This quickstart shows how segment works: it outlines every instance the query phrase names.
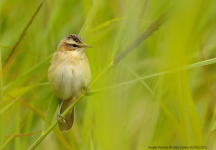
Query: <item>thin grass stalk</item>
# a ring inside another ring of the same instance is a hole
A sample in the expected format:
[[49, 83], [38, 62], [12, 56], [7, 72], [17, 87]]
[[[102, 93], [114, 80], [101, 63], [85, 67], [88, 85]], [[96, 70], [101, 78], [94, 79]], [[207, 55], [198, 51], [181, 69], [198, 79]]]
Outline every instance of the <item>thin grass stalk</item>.
[[[102, 77], [110, 70], [116, 65], [124, 58], [134, 49], [140, 45], [143, 41], [152, 35], [156, 31], [165, 23], [166, 19], [165, 19], [168, 13], [168, 11], [167, 11], [163, 14], [154, 22], [141, 34], [135, 39], [133, 43], [129, 45], [126, 49], [117, 56], [101, 73], [89, 86], [90, 86], [90, 88], [97, 82], [98, 82], [101, 77]], [[43, 140], [54, 128], [58, 123], [58, 122], [56, 119], [52, 125], [43, 133], [42, 134], [32, 145], [29, 149], [30, 150], [32, 150], [36, 148]], [[64, 116], [85, 96], [86, 95], [82, 94], [60, 115]]]
[[50, 105], [49, 106], [48, 110], [44, 123], [43, 131], [45, 131], [50, 125], [52, 121], [52, 120], [57, 108], [58, 108], [59, 103], [57, 99], [56, 101], [55, 95], [53, 94]]
[[170, 70], [160, 72], [153, 74], [140, 77], [136, 79], [131, 80], [124, 82], [116, 84], [106, 87], [96, 90], [89, 92], [91, 93], [86, 93], [86, 96], [89, 96], [94, 95], [99, 93], [104, 92], [108, 90], [121, 87], [126, 85], [131, 84], [138, 81], [154, 77], [164, 75], [173, 73], [182, 71], [190, 69], [197, 67], [201, 67], [216, 63], [216, 58], [211, 58], [213, 59], [210, 59], [202, 61], [188, 65], [181, 67]]
[[[2, 75], [2, 70], [1, 55], [1, 47], [0, 49], [0, 109], [1, 111], [4, 107], [3, 98], [3, 90]], [[4, 114], [0, 114], [0, 121], [1, 119], [0, 128], [0, 145], [4, 144], [3, 143], [4, 129]]]
[[17, 134], [13, 136], [13, 135], [5, 135], [4, 138], [10, 138], [12, 136], [14, 137], [12, 138], [21, 137], [22, 137], [34, 135], [42, 132], [40, 131], [36, 131], [38, 132], [27, 133]]
[[2, 70], [3, 74], [11, 62], [12, 61], [12, 57], [17, 49], [19, 45], [23, 39], [25, 35], [27, 30], [30, 26], [35, 18], [35, 17], [38, 13], [42, 6], [45, 0], [43, 0], [32, 17], [31, 18], [30, 20], [22, 32], [18, 40], [12, 49], [8, 57], [3, 64]]
[[92, 23], [93, 19], [95, 16], [97, 12], [102, 0], [95, 0], [90, 10], [88, 15], [82, 28], [79, 34], [83, 39], [85, 39], [89, 30], [90, 27]]
[[168, 10], [163, 14], [155, 21], [141, 34], [129, 45], [117, 56], [116, 57], [113, 61], [114, 65], [118, 63], [124, 58], [137, 47], [146, 39], [151, 36], [152, 36], [155, 31], [159, 30], [161, 26], [165, 23], [167, 16], [170, 11], [170, 9]]

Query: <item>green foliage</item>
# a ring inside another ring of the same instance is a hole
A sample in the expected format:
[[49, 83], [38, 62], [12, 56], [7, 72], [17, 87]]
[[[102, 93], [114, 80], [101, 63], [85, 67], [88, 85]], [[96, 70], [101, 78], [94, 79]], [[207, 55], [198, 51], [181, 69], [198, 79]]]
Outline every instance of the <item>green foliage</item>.
[[[215, 102], [216, 96], [215, 92], [216, 54], [215, 31], [216, 21], [216, 2], [212, 0], [179, 0], [175, 1], [163, 0], [156, 0], [152, 1], [146, 0], [115, 0], [107, 1], [103, 0], [59, 1], [46, 0], [31, 24], [12, 57], [11, 61], [4, 71], [0, 81], [0, 121], [0, 148], [7, 149], [28, 149], [40, 136], [38, 132], [48, 136], [38, 144], [38, 149], [89, 149], [102, 150], [123, 149], [144, 150], [151, 146], [207, 146], [209, 150], [215, 148], [216, 116]], [[61, 39], [70, 34], [79, 34], [87, 44], [95, 46], [86, 52], [90, 63], [92, 74], [92, 93], [82, 98], [76, 105], [76, 114], [74, 126], [69, 132], [60, 133], [57, 124], [55, 112], [59, 101], [53, 97], [47, 78], [49, 62]], [[0, 2], [0, 39], [1, 53], [0, 57], [2, 64], [8, 57], [13, 47], [42, 1], [9, 0]], [[138, 37], [154, 21], [170, 7], [169, 20], [156, 32], [128, 55], [111, 70], [107, 72], [112, 66], [112, 60]], [[105, 75], [100, 77], [101, 73]]]
[[59, 102], [58, 98], [55, 96], [53, 96], [51, 101], [50, 104], [50, 105], [47, 112], [46, 118], [44, 122], [44, 125], [43, 132], [47, 130], [51, 123], [54, 115], [56, 111], [57, 107], [58, 109]]

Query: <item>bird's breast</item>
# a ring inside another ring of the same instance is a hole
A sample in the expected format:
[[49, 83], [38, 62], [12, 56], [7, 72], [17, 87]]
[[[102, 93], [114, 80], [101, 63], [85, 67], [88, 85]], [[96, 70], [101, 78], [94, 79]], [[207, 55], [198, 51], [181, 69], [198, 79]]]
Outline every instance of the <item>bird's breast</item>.
[[83, 87], [88, 85], [90, 83], [91, 75], [88, 59], [87, 60], [83, 59], [81, 60], [77, 60], [75, 63], [73, 59], [71, 61], [71, 58], [66, 58], [61, 60], [63, 61], [61, 62], [58, 61], [58, 63], [52, 61], [52, 63], [49, 69], [49, 73], [48, 76], [51, 87], [54, 92], [60, 99], [64, 100], [69, 98], [73, 96], [78, 97], [81, 93]]

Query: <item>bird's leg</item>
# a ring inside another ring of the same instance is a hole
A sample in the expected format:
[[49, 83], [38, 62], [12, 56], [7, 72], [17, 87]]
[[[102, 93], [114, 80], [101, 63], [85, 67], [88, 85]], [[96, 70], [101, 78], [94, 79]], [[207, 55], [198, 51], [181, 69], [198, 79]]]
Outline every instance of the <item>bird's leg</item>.
[[82, 89], [84, 89], [86, 93], [90, 93], [91, 89], [89, 86], [86, 86]]
[[63, 102], [63, 100], [61, 100], [58, 113], [57, 116], [58, 123], [59, 122], [65, 123], [65, 117], [61, 115], [61, 109]]

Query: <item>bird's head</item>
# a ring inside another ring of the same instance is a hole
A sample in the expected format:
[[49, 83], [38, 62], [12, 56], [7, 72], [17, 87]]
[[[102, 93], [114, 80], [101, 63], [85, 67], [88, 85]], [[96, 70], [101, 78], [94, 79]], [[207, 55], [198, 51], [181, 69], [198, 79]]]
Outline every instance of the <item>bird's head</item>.
[[71, 34], [69, 35], [61, 40], [61, 41], [58, 46], [58, 51], [70, 52], [74, 52], [72, 53], [80, 55], [84, 54], [85, 49], [88, 48], [92, 47], [91, 45], [87, 45], [80, 36], [73, 34]]

